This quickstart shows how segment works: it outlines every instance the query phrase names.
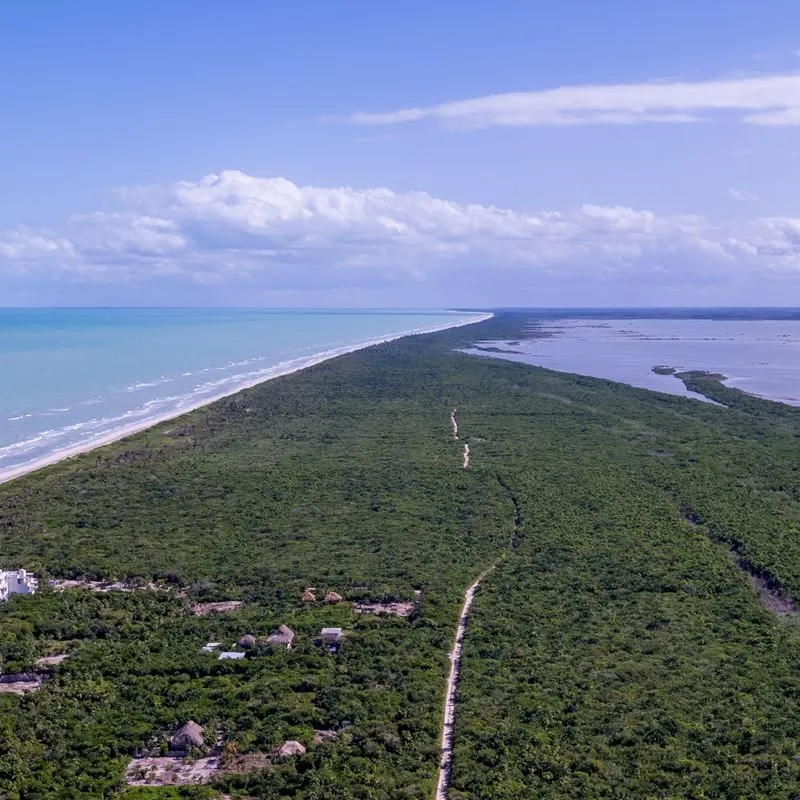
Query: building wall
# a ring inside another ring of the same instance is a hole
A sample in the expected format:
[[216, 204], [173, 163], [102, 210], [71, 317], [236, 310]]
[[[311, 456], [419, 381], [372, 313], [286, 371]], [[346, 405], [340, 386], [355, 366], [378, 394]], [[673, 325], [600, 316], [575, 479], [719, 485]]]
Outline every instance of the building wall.
[[27, 573], [24, 569], [9, 571], [0, 571], [0, 602], [7, 600], [13, 594], [34, 594], [38, 587], [38, 583], [37, 579]]

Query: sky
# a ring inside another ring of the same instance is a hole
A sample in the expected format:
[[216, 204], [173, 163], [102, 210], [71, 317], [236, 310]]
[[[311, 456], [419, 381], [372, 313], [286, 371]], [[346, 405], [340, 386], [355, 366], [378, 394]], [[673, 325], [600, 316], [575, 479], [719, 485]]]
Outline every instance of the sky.
[[0, 204], [0, 305], [174, 305], [290, 307], [420, 307], [800, 305], [800, 5], [796, 0], [604, 1], [364, 0], [269, 2], [261, 0], [120, 0], [0, 2]]

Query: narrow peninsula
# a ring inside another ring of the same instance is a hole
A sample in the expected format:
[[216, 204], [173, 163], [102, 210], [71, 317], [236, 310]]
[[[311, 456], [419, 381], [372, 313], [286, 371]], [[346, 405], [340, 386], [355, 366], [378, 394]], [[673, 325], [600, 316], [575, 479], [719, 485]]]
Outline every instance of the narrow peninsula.
[[144, 431], [0, 486], [0, 569], [38, 578], [35, 591], [12, 593], [0, 603], [0, 798], [303, 798], [307, 800], [520, 800], [594, 800], [601, 797], [792, 798], [800, 784], [800, 647], [792, 601], [800, 596], [800, 488], [797, 475], [800, 410], [746, 396], [711, 376], [677, 375], [720, 406], [462, 352], [478, 341], [523, 342], [532, 315], [507, 312], [473, 326], [404, 338], [360, 350], [251, 388]]

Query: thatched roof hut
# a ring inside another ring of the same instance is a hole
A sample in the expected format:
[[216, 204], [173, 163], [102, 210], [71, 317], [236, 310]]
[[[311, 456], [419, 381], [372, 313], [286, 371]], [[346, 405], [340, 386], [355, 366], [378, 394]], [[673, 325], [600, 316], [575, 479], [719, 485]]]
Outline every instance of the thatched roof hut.
[[306, 589], [302, 595], [302, 601], [306, 603], [311, 603], [316, 602], [316, 597], [314, 593], [310, 589]]
[[295, 634], [293, 630], [282, 623], [279, 627], [277, 632], [267, 637], [266, 644], [283, 646], [290, 648], [292, 644]]
[[343, 597], [339, 594], [333, 591], [326, 592], [325, 599], [325, 603], [339, 603], [343, 601]]
[[282, 758], [285, 757], [293, 757], [303, 755], [306, 751], [306, 747], [299, 742], [294, 740], [287, 740], [278, 748], [273, 752], [278, 756]]
[[203, 728], [193, 721], [189, 720], [183, 725], [177, 729], [170, 740], [170, 748], [173, 750], [187, 750], [193, 747], [199, 748], [204, 747]]
[[250, 649], [254, 647], [256, 643], [256, 640], [254, 636], [250, 634], [246, 634], [239, 640], [238, 645], [244, 649]]

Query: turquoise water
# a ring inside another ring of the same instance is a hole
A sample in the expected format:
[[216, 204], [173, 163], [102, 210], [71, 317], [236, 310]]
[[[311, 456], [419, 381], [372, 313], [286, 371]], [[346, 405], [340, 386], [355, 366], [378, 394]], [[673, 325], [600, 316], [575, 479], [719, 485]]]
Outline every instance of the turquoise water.
[[404, 333], [448, 327], [477, 317], [465, 312], [429, 311], [288, 312], [251, 310], [141, 309], [0, 309], [0, 480], [60, 455], [88, 447], [124, 432], [185, 411], [250, 384], [309, 365], [325, 357]]

